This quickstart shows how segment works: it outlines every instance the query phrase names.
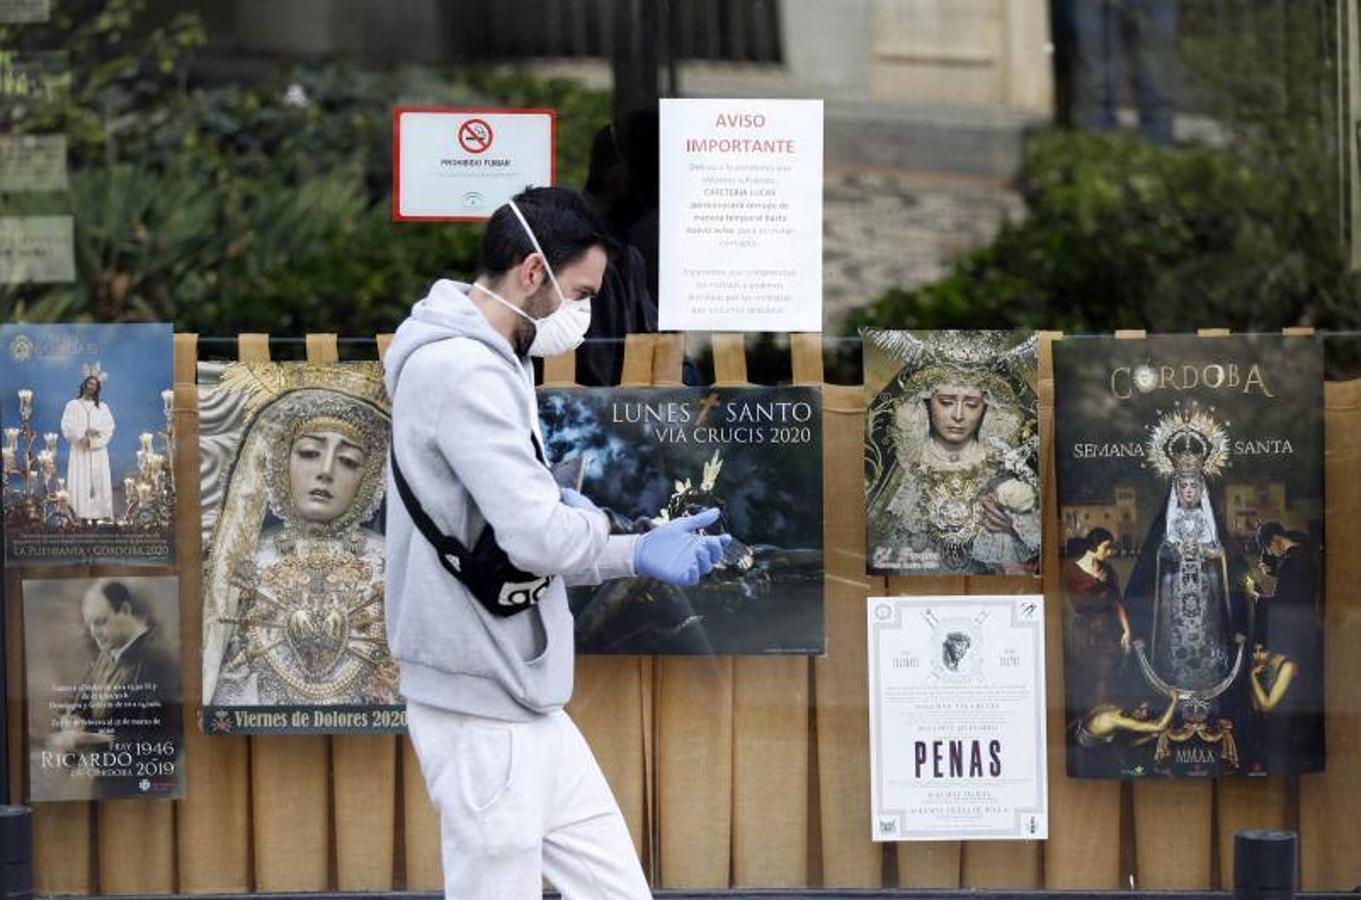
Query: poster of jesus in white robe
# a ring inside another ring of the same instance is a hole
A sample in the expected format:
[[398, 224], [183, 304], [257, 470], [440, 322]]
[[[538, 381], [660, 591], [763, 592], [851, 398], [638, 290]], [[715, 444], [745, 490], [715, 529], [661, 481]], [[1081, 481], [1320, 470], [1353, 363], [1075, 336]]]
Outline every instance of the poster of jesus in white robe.
[[174, 456], [173, 332], [166, 324], [105, 325], [101, 324], [41, 325], [7, 324], [0, 328], [0, 443], [3, 452], [5, 560], [12, 565], [172, 564], [175, 509]]

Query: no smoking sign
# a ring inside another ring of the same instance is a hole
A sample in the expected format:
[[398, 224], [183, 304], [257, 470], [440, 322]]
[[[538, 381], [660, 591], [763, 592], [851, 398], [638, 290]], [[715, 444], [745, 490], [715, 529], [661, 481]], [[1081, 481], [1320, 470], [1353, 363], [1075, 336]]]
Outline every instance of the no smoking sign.
[[480, 154], [490, 149], [494, 139], [494, 129], [484, 118], [472, 118], [460, 124], [457, 133], [457, 139], [460, 146], [470, 154]]
[[555, 111], [548, 109], [414, 108], [406, 107], [393, 110], [393, 195], [392, 218], [397, 221], [484, 221], [510, 198], [531, 186], [551, 186], [555, 180]]

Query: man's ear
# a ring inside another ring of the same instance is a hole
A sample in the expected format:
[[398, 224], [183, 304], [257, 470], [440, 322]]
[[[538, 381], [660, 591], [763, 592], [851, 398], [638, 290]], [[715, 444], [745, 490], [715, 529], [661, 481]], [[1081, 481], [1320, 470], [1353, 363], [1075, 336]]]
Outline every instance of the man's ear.
[[517, 268], [517, 278], [519, 287], [527, 294], [533, 293], [542, 283], [545, 277], [543, 258], [537, 253], [529, 253]]

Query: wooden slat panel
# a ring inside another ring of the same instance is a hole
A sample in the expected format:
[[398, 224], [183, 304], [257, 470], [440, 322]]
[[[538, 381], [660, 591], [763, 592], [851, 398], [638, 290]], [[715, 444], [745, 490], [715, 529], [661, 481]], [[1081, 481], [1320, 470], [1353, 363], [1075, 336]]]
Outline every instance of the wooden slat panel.
[[90, 894], [96, 892], [93, 861], [92, 804], [87, 802], [34, 803], [34, 890], [38, 896], [66, 894]]
[[1043, 459], [1044, 533], [1043, 582], [1046, 599], [1046, 650], [1047, 730], [1050, 814], [1050, 833], [1044, 847], [1044, 887], [1049, 890], [1114, 890], [1120, 887], [1121, 806], [1119, 781], [1069, 778], [1066, 771], [1067, 742], [1068, 738], [1064, 671], [1064, 636], [1066, 599], [1062, 583], [1055, 456], [1052, 450], [1054, 430], [1054, 384], [1052, 343], [1060, 334], [1041, 335], [1039, 393]]
[[[566, 709], [587, 740], [617, 800], [645, 869], [651, 853], [648, 831], [646, 746], [651, 738], [650, 728], [645, 727], [645, 705], [650, 705], [651, 683], [642, 678], [641, 662], [637, 657], [583, 656], [576, 660], [576, 680], [572, 700]], [[629, 335], [626, 341], [622, 372], [624, 386], [648, 385], [652, 379], [653, 335]], [[560, 363], [552, 368], [545, 364], [544, 385], [567, 386], [575, 383], [575, 353], [559, 356]]]
[[[797, 656], [780, 658], [738, 658], [734, 661], [733, 876], [734, 885], [760, 888], [808, 886], [809, 783], [810, 741], [809, 728], [810, 672], [807, 658]], [[792, 361], [799, 369], [796, 379], [808, 383], [820, 380], [822, 366], [813, 367], [807, 338], [817, 335], [805, 335]], [[741, 384], [748, 379], [744, 354], [738, 341], [736, 358], [723, 359], [723, 380]], [[820, 340], [814, 344], [820, 365]]]
[[176, 334], [175, 469], [177, 496], [176, 550], [180, 577], [180, 603], [182, 646], [182, 683], [185, 717], [185, 794], [177, 803], [176, 826], [179, 890], [185, 893], [243, 893], [252, 889], [249, 862], [249, 739], [243, 736], [205, 736], [199, 727], [202, 687], [201, 653], [202, 635], [202, 546], [199, 453], [198, 399], [196, 385], [197, 335]]
[[[396, 817], [397, 767], [397, 738], [389, 735], [337, 736], [331, 738], [331, 770], [337, 888], [343, 891], [387, 891], [393, 889]], [[311, 334], [306, 336], [307, 360], [313, 363], [330, 363], [339, 361], [338, 341], [335, 334]]]
[[[329, 812], [329, 753], [325, 736], [268, 736], [251, 737], [251, 791], [253, 811], [252, 827], [256, 889], [264, 891], [323, 891], [329, 888], [330, 831]], [[268, 336], [244, 333], [238, 337], [238, 358], [243, 361], [269, 361]], [[314, 337], [308, 336], [309, 351]]]
[[[657, 742], [660, 883], [665, 888], [717, 889], [729, 886], [733, 800], [733, 662], [731, 658], [691, 659], [665, 658], [658, 661]], [[718, 382], [739, 383], [745, 381], [746, 371], [741, 335], [719, 335], [714, 338], [715, 369]]]
[[1239, 831], [1249, 829], [1286, 829], [1298, 813], [1291, 810], [1292, 794], [1284, 777], [1262, 778], [1226, 777], [1218, 781], [1216, 786], [1218, 803], [1217, 834], [1220, 869], [1220, 889], [1233, 889], [1234, 835]]
[[863, 473], [864, 443], [864, 391], [861, 387], [827, 386], [823, 392], [823, 438], [826, 655], [814, 660], [816, 707], [817, 772], [822, 880], [826, 887], [881, 888], [883, 851], [871, 838], [866, 626], [866, 596], [883, 592], [883, 580], [865, 575], [865, 526]]
[[419, 763], [410, 739], [404, 736], [400, 740], [403, 801], [403, 839], [405, 889], [409, 891], [439, 891], [442, 887], [442, 869], [439, 813], [434, 806], [426, 789]]
[[[899, 873], [899, 888], [957, 888], [961, 886], [962, 870], [962, 843], [954, 841], [942, 842], [902, 842], [897, 845], [897, 857]], [[890, 595], [961, 595], [967, 593], [967, 579], [962, 577], [928, 576], [896, 576], [887, 578], [887, 588]]]
[[1361, 595], [1356, 588], [1361, 582], [1361, 528], [1357, 518], [1361, 500], [1361, 380], [1326, 385], [1326, 523], [1325, 664], [1326, 772], [1301, 776], [1301, 877], [1304, 890], [1352, 890], [1361, 884], [1361, 857], [1352, 818], [1361, 807]]
[[1211, 888], [1212, 806], [1212, 783], [1207, 780], [1170, 779], [1145, 779], [1133, 784], [1136, 858], [1135, 887], [1139, 890], [1207, 890]]
[[332, 768], [337, 888], [342, 891], [389, 891], [393, 889], [396, 819], [397, 767], [397, 737], [389, 735], [338, 735], [331, 738], [331, 764]]
[[175, 806], [172, 801], [128, 799], [105, 801], [98, 804], [98, 852], [100, 893], [111, 895], [134, 894], [169, 894], [175, 892]]

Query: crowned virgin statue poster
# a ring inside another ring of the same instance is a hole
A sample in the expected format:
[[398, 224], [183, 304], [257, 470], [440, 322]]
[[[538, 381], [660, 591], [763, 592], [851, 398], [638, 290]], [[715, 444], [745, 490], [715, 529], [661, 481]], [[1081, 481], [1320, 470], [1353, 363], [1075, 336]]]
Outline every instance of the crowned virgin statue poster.
[[877, 575], [1034, 575], [1037, 571], [1041, 543], [1036, 382], [1037, 340], [1033, 335], [1008, 332], [915, 332], [868, 330], [863, 335], [867, 411], [865, 453], [867, 520], [867, 570]]
[[1081, 777], [1280, 775], [1322, 770], [1324, 763], [1322, 608], [1323, 489], [1322, 350], [1315, 338], [1288, 336], [1167, 336], [1133, 340], [1070, 338], [1055, 344], [1056, 390], [1055, 439], [1062, 562], [1069, 773]]
[[384, 574], [383, 507], [391, 412], [378, 362], [205, 364], [200, 364], [200, 456], [204, 541], [202, 680], [203, 726], [207, 733], [344, 733], [397, 731], [405, 727], [395, 664], [388, 650], [383, 627]]

